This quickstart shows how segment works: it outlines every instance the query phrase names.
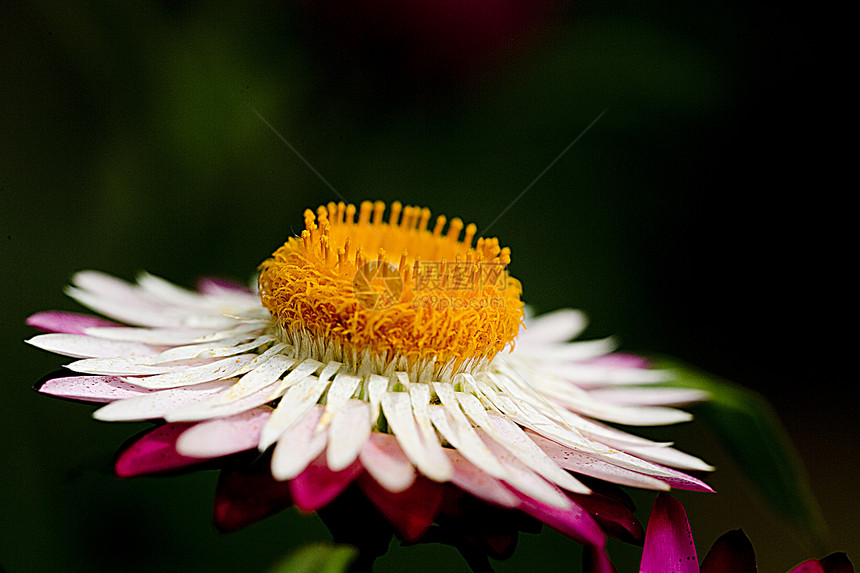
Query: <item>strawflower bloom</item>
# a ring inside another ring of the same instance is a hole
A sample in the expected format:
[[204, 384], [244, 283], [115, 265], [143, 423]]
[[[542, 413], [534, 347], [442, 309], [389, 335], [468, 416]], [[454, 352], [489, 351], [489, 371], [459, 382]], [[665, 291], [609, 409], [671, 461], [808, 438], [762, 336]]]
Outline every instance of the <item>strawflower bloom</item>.
[[[705, 398], [700, 392], [658, 386], [668, 375], [651, 369], [638, 357], [614, 352], [613, 339], [569, 343], [586, 325], [582, 313], [564, 309], [539, 317], [528, 316], [521, 300], [521, 283], [506, 273], [511, 253], [494, 239], [475, 238], [476, 227], [440, 215], [432, 226], [429, 209], [392, 204], [386, 221], [384, 202], [364, 202], [359, 206], [332, 203], [304, 213], [305, 231], [289, 240], [260, 265], [256, 292], [225, 281], [206, 279], [192, 292], [149, 274], [140, 274], [135, 285], [95, 271], [77, 272], [67, 292], [73, 299], [112, 320], [65, 312], [42, 312], [27, 321], [46, 332], [27, 341], [41, 349], [76, 358], [65, 367], [75, 375], [48, 378], [36, 388], [44, 394], [103, 404], [93, 415], [103, 421], [155, 420], [159, 424], [123, 451], [115, 463], [119, 477], [161, 473], [219, 460], [225, 468], [217, 488], [214, 520], [221, 529], [234, 530], [291, 504], [305, 511], [323, 510], [356, 491], [408, 542], [423, 538], [433, 523], [470, 523], [493, 524], [499, 511], [532, 517], [587, 545], [598, 569], [606, 569], [605, 533], [641, 542], [642, 532], [626, 502], [605, 486], [613, 484], [658, 490], [678, 488], [711, 492], [706, 484], [685, 472], [713, 469], [698, 458], [608, 425], [647, 426], [685, 422], [691, 415], [673, 407]], [[473, 531], [473, 535], [503, 554], [507, 544]]]

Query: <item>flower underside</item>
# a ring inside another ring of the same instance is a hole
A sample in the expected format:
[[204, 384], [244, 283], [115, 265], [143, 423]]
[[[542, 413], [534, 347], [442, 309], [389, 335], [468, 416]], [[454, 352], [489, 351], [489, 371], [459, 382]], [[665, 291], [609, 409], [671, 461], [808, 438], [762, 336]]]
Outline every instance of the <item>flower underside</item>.
[[465, 228], [460, 218], [451, 219], [445, 234], [446, 217], [439, 216], [431, 230], [429, 209], [392, 203], [388, 221], [384, 220], [385, 203], [365, 201], [359, 206], [332, 203], [304, 213], [305, 228], [300, 237], [291, 238], [260, 266], [259, 292], [262, 303], [279, 322], [281, 339], [295, 348], [310, 338], [324, 345], [327, 354], [348, 364], [357, 364], [369, 353], [386, 364], [395, 364], [412, 372], [432, 370], [436, 375], [473, 369], [488, 362], [508, 345], [511, 349], [522, 322], [521, 284], [505, 272], [510, 260], [510, 249], [500, 247], [497, 239], [478, 238], [473, 247], [476, 229], [472, 223]]

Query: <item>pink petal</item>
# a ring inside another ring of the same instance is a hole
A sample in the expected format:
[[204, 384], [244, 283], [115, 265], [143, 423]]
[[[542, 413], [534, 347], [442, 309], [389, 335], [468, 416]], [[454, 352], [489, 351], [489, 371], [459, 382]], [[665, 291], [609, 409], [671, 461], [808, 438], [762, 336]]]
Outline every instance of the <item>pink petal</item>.
[[234, 294], [245, 294], [249, 295], [254, 294], [247, 286], [231, 280], [218, 277], [204, 277], [199, 280], [197, 284], [197, 289], [201, 294], [214, 295], [218, 295], [226, 293]]
[[724, 533], [713, 545], [701, 565], [701, 573], [756, 573], [757, 569], [754, 549], [749, 539], [743, 531], [739, 529]]
[[504, 483], [494, 478], [470, 462], [459, 451], [445, 449], [455, 471], [450, 481], [459, 488], [481, 500], [500, 507], [514, 508], [518, 506], [520, 502], [518, 497], [512, 493]]
[[416, 475], [414, 467], [405, 454], [394, 436], [377, 432], [373, 432], [362, 448], [359, 458], [362, 464], [378, 483], [391, 492], [396, 493], [406, 490], [414, 482]]
[[621, 485], [652, 489], [667, 489], [658, 478], [610, 463], [594, 456], [560, 444], [528, 430], [529, 437], [562, 468], [578, 473]]
[[177, 442], [177, 450], [183, 454], [191, 457], [204, 458], [219, 457], [251, 449], [257, 446], [262, 427], [271, 414], [272, 409], [265, 407], [260, 407], [232, 416], [204, 421], [196, 424], [180, 436]]
[[135, 386], [115, 376], [78, 376], [76, 377], [63, 377], [46, 380], [36, 387], [37, 392], [63, 398], [98, 403], [106, 403], [147, 394], [154, 391]]
[[433, 522], [439, 510], [443, 496], [443, 485], [420, 475], [408, 489], [398, 493], [389, 491], [379, 484], [369, 474], [365, 473], [359, 477], [357, 482], [362, 491], [404, 540], [408, 542], [414, 542], [421, 538]]
[[656, 499], [649, 518], [640, 568], [640, 573], [699, 573], [699, 566], [693, 538], [685, 510], [681, 503], [666, 493], [660, 493]]
[[85, 329], [93, 327], [113, 327], [121, 325], [111, 321], [89, 315], [77, 313], [58, 311], [46, 311], [37, 313], [27, 318], [26, 324], [40, 329], [49, 332], [72, 334], [85, 334]]
[[711, 488], [708, 484], [699, 479], [674, 469], [661, 466], [673, 474], [671, 477], [663, 476], [657, 478], [665, 482], [672, 488], [693, 491], [698, 491], [702, 492], [715, 493], [715, 490]]
[[217, 485], [213, 513], [213, 523], [221, 532], [231, 532], [241, 529], [292, 505], [289, 483], [275, 480], [270, 474], [268, 456], [249, 467], [222, 471]]
[[644, 358], [630, 354], [620, 353], [612, 353], [588, 360], [584, 363], [613, 368], [639, 368], [643, 369], [648, 368], [648, 361]]
[[201, 459], [184, 456], [178, 453], [175, 446], [178, 436], [190, 427], [190, 423], [167, 423], [149, 432], [135, 442], [121, 453], [115, 464], [116, 475], [123, 478], [175, 470], [200, 463]]
[[363, 467], [357, 460], [345, 469], [338, 471], [333, 471], [327, 466], [325, 454], [320, 454], [315, 460], [311, 462], [303, 472], [290, 482], [290, 490], [295, 504], [300, 510], [310, 512], [318, 510], [331, 502], [362, 473]]

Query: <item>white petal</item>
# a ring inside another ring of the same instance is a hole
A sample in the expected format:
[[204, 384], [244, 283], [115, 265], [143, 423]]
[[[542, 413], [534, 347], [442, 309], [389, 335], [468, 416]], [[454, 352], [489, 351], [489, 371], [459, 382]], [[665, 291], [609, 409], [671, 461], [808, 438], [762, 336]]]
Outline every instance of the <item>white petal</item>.
[[561, 309], [526, 320], [525, 328], [519, 335], [517, 339], [517, 348], [521, 345], [533, 345], [568, 341], [579, 335], [587, 325], [587, 318], [581, 311], [570, 309]]
[[271, 409], [266, 407], [260, 407], [226, 418], [220, 418], [196, 424], [181, 434], [176, 444], [176, 448], [179, 453], [186, 456], [204, 458], [212, 458], [224, 456], [243, 451], [256, 447], [262, 426], [271, 413]]
[[187, 312], [184, 322], [187, 326], [196, 316], [210, 324], [227, 323], [228, 317], [249, 312], [262, 307], [258, 298], [250, 293], [235, 290], [215, 289], [214, 293], [203, 294], [180, 287], [161, 278], [147, 273], [142, 273], [138, 278], [138, 283], [143, 291], [151, 298], [169, 306], [172, 309]]
[[145, 388], [162, 389], [193, 385], [216, 380], [222, 380], [233, 377], [239, 374], [241, 369], [258, 360], [259, 356], [252, 354], [245, 354], [234, 357], [230, 357], [198, 366], [188, 367], [170, 371], [166, 373], [145, 377], [127, 377], [126, 380], [134, 384]]
[[[308, 359], [300, 364], [279, 384], [279, 388], [289, 387], [263, 429], [260, 440], [259, 447], [260, 451], [264, 451], [272, 444], [315, 405], [329, 385], [329, 381], [309, 375], [320, 367], [322, 363]], [[294, 383], [291, 379], [299, 381]]]
[[328, 430], [328, 443], [326, 451], [327, 466], [333, 471], [339, 471], [346, 468], [355, 461], [371, 434], [370, 408], [367, 403], [356, 399], [351, 399], [338, 410], [332, 420]]
[[538, 367], [544, 373], [566, 380], [584, 388], [596, 388], [606, 386], [611, 386], [637, 384], [652, 384], [671, 380], [672, 376], [670, 371], [643, 368], [615, 367], [578, 362], [545, 362]]
[[590, 489], [556, 464], [532, 441], [518, 425], [498, 415], [488, 414], [489, 419], [494, 431], [489, 434], [492, 438], [514, 454], [528, 467], [550, 481], [571, 492], [585, 494], [590, 493]]
[[[669, 446], [671, 442], [655, 442], [593, 421], [566, 410], [561, 410], [558, 414], [562, 421], [563, 427], [575, 429], [578, 438], [570, 442], [566, 439], [551, 435], [546, 436], [569, 446], [578, 447], [583, 439], [600, 442], [616, 448], [623, 449], [630, 445], [649, 446]], [[542, 434], [542, 430], [535, 430]]]
[[366, 379], [365, 386], [367, 391], [371, 409], [371, 418], [375, 425], [379, 417], [381, 401], [388, 389], [389, 385], [389, 380], [383, 376], [372, 374]]
[[329, 424], [334, 416], [347, 402], [352, 397], [361, 381], [359, 377], [341, 373], [336, 376], [326, 394], [325, 402], [325, 412], [320, 422], [321, 428]]
[[[669, 490], [668, 485], [656, 478], [614, 464], [589, 454], [566, 447], [536, 434], [528, 433], [529, 437], [562, 468], [582, 474], [591, 476], [621, 485], [658, 490]], [[639, 460], [642, 466], [658, 468], [655, 465]], [[667, 474], [661, 470], [659, 474]]]
[[471, 425], [461, 425], [442, 405], [431, 405], [430, 410], [430, 415], [434, 425], [445, 439], [461, 454], [484, 473], [495, 478], [504, 479], [508, 477], [504, 469]]
[[232, 381], [217, 381], [188, 387], [184, 387], [158, 391], [139, 396], [112, 402], [94, 412], [92, 417], [104, 421], [128, 421], [161, 418], [171, 411], [186, 405], [197, 402], [223, 390], [230, 385]]
[[388, 491], [395, 493], [404, 491], [410, 487], [415, 480], [416, 474], [414, 467], [402, 449], [395, 437], [388, 434], [374, 432], [365, 443], [360, 454], [360, 461], [371, 476]]
[[241, 323], [234, 327], [222, 330], [175, 328], [144, 328], [122, 327], [92, 327], [85, 330], [87, 335], [105, 339], [135, 342], [154, 345], [175, 346], [209, 342], [227, 339], [248, 332], [259, 330], [265, 325], [261, 322], [260, 321]]
[[295, 478], [325, 449], [327, 438], [326, 432], [315, 433], [314, 430], [323, 412], [322, 406], [314, 406], [295, 424], [285, 431], [279, 438], [272, 454], [271, 467], [273, 477], [281, 481]]
[[506, 475], [500, 464], [485, 445], [460, 408], [451, 385], [443, 382], [434, 384], [434, 388], [443, 405], [431, 407], [431, 418], [441, 434], [471, 462], [491, 476], [504, 479]]
[[481, 429], [479, 430], [485, 443], [505, 469], [508, 477], [505, 481], [522, 493], [538, 501], [554, 507], [565, 508], [570, 507], [570, 499], [557, 487], [533, 471], [509, 450], [501, 445]]
[[175, 306], [190, 306], [194, 307], [203, 306], [203, 296], [174, 284], [161, 278], [146, 272], [142, 272], [137, 276], [137, 281], [142, 290], [154, 298], [164, 303]]
[[171, 362], [176, 361], [225, 357], [248, 352], [274, 340], [270, 335], [263, 335], [255, 338], [249, 342], [243, 342], [253, 337], [253, 333], [245, 333], [241, 335], [212, 343], [188, 345], [175, 347], [165, 351], [153, 358], [153, 363]]
[[[273, 392], [272, 399], [279, 397], [288, 389], [297, 384], [318, 370], [323, 365], [321, 362], [311, 359], [305, 359], [293, 368], [287, 376], [281, 380], [278, 386]], [[327, 381], [329, 376], [337, 370], [329, 367], [324, 367], [318, 378], [322, 381]]]
[[[424, 383], [410, 383], [408, 389], [414, 417], [418, 427], [422, 442], [431, 458], [431, 463], [440, 464], [445, 467], [449, 466], [448, 458], [445, 456], [437, 434], [433, 427], [429, 414], [430, 392], [429, 386]], [[405, 377], [405, 373], [399, 373]]]
[[464, 393], [457, 393], [457, 399], [470, 419], [488, 434], [492, 440], [499, 444], [520, 460], [530, 469], [563, 488], [576, 493], [590, 493], [589, 489], [556, 464], [539, 448], [528, 438], [520, 427], [501, 416], [487, 413], [474, 396]]
[[684, 470], [705, 471], [713, 471], [715, 468], [696, 457], [685, 453], [670, 447], [645, 447], [633, 446], [626, 448], [629, 453], [657, 463]]
[[125, 281], [97, 271], [81, 271], [72, 278], [72, 283], [77, 286], [67, 288], [66, 293], [80, 303], [100, 313], [129, 324], [154, 327], [173, 327], [182, 325], [176, 317], [164, 315], [165, 306], [149, 298], [140, 290]]
[[578, 413], [603, 420], [630, 425], [660, 425], [677, 423], [692, 420], [692, 415], [681, 410], [662, 407], [640, 407], [622, 406], [600, 401], [591, 397], [589, 393], [566, 381], [549, 375], [542, 376], [536, 373], [507, 371], [509, 373], [492, 376], [501, 389], [509, 395], [516, 395], [536, 405], [540, 402], [546, 403], [548, 398], [560, 405]]
[[597, 400], [587, 396], [573, 396], [569, 393], [564, 393], [551, 391], [546, 393], [559, 403], [579, 413], [598, 419], [627, 425], [640, 426], [652, 426], [673, 424], [689, 421], [693, 418], [690, 413], [677, 409], [658, 406], [623, 406]]
[[99, 271], [89, 270], [85, 270], [75, 273], [72, 279], [71, 283], [84, 290], [103, 297], [117, 300], [130, 301], [140, 297], [140, 293], [131, 283]]
[[73, 371], [90, 374], [136, 376], [148, 376], [165, 374], [175, 372], [183, 372], [194, 367], [202, 367], [212, 363], [209, 362], [190, 364], [151, 365], [146, 357], [127, 357], [118, 356], [106, 358], [89, 358], [80, 360], [67, 364], [65, 367]]
[[[510, 410], [511, 406], [505, 406], [509, 401], [504, 395], [492, 393], [490, 388], [483, 389], [500, 405], [500, 409], [533, 433], [526, 432], [535, 441], [538, 436], [576, 451], [617, 466], [650, 475], [668, 477], [667, 470], [613, 448], [613, 444], [627, 450], [632, 445], [643, 447], [666, 447], [669, 443], [658, 443], [610, 428], [601, 426], [568, 411], [562, 409], [550, 413], [554, 416], [561, 416], [558, 420], [545, 416], [536, 410], [526, 411], [532, 407], [525, 403], [519, 404], [524, 411]], [[596, 437], [598, 441], [591, 439]]]
[[444, 482], [450, 479], [453, 469], [447, 459], [442, 463], [438, 462], [436, 450], [433, 444], [424, 444], [413, 412], [412, 405], [409, 395], [403, 392], [388, 392], [382, 399], [381, 406], [387, 421], [397, 440], [410, 460], [422, 474], [435, 481]]
[[700, 390], [681, 388], [617, 388], [596, 390], [589, 392], [591, 398], [598, 401], [628, 406], [683, 405], [702, 401], [708, 399], [708, 393]]
[[265, 404], [271, 400], [270, 396], [273, 385], [277, 383], [280, 376], [296, 362], [292, 359], [282, 355], [277, 354], [270, 357], [222, 392], [212, 396], [206, 400], [171, 412], [165, 417], [168, 421], [194, 421], [220, 417], [232, 416], [242, 412]]
[[158, 354], [161, 348], [138, 343], [103, 340], [84, 335], [70, 334], [50, 333], [35, 336], [25, 342], [47, 351], [67, 356], [79, 358], [107, 357], [148, 356]]
[[[616, 341], [611, 338], [598, 340], [566, 343], [544, 344], [529, 346], [518, 348], [511, 354], [512, 358], [525, 358], [532, 360], [571, 361], [584, 360], [601, 356], [612, 352], [617, 346]], [[506, 355], [499, 353], [494, 360], [494, 364], [500, 361], [503, 365], [506, 360]]]

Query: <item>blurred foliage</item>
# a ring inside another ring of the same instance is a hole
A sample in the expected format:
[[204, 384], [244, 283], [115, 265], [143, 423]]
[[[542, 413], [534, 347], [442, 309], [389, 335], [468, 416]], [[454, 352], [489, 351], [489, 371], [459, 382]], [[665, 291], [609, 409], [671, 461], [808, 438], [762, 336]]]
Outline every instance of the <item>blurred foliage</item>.
[[810, 552], [823, 552], [827, 543], [827, 529], [817, 501], [809, 485], [805, 469], [798, 453], [773, 407], [758, 393], [714, 376], [672, 358], [661, 357], [653, 361], [653, 367], [670, 371], [673, 377], [668, 385], [705, 391], [710, 395], [708, 400], [691, 408], [695, 415], [711, 428], [726, 449], [729, 457], [741, 470], [758, 496], [782, 519], [789, 523], [796, 535]]
[[348, 571], [350, 562], [355, 559], [357, 551], [354, 547], [324, 543], [315, 543], [300, 548], [281, 561], [271, 569], [269, 573], [341, 573]]

